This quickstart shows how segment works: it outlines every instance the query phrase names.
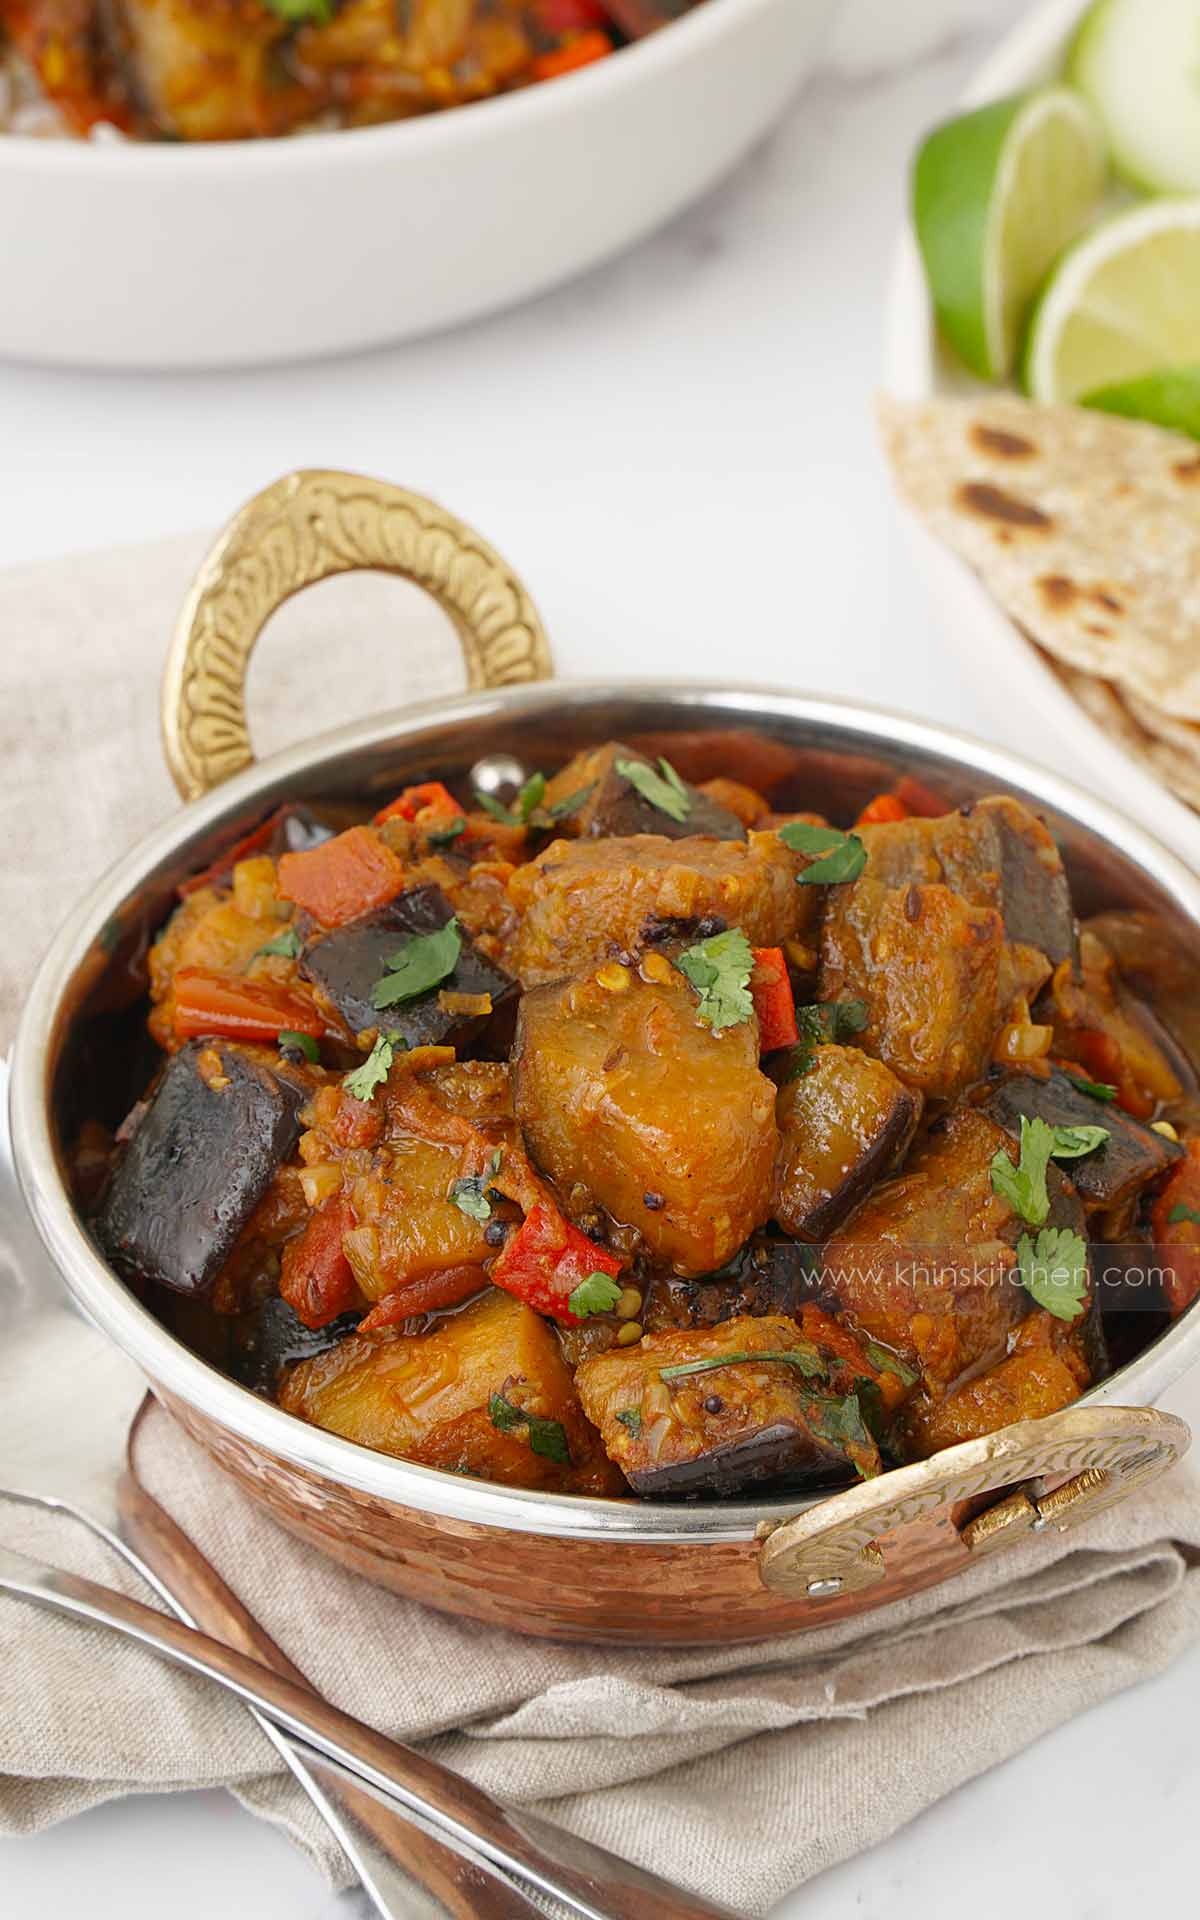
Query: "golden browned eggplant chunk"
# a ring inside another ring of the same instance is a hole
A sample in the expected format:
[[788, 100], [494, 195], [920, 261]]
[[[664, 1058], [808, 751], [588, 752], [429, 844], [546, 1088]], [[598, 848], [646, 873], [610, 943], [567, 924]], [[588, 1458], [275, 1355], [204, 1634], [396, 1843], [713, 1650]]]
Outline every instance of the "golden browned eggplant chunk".
[[746, 831], [739, 817], [704, 791], [663, 770], [660, 764], [616, 741], [576, 754], [548, 784], [544, 802], [551, 810], [583, 795], [564, 820], [562, 831], [582, 838], [650, 834], [675, 839], [699, 836], [743, 840]]
[[853, 884], [832, 889], [822, 933], [819, 998], [832, 1001], [861, 1000], [868, 1010], [868, 1022], [860, 1037], [860, 1047], [882, 1060], [902, 1082], [931, 1098], [950, 1099], [984, 1072], [1006, 1008], [1001, 1003], [1001, 956], [1005, 947], [1003, 923], [996, 909], [975, 907], [943, 885], [915, 883], [892, 889], [872, 877], [869, 863], [866, 873]]
[[1068, 883], [1058, 848], [1042, 821], [1013, 796], [996, 795], [943, 817], [870, 825], [860, 829], [871, 877], [888, 886], [942, 883], [958, 893], [973, 906], [994, 908], [1001, 914], [1008, 942], [1035, 948], [1054, 965], [1075, 955], [1075, 925]]
[[478, 1142], [503, 1154], [515, 1134], [509, 1106], [508, 1069], [501, 1063], [461, 1062], [413, 1073], [413, 1057], [401, 1056], [390, 1084], [378, 1090], [368, 1105], [354, 1102], [339, 1087], [325, 1087], [305, 1114], [310, 1126], [300, 1142], [313, 1207], [339, 1206], [341, 1245], [362, 1302], [375, 1303], [406, 1282], [447, 1269], [480, 1264], [494, 1251], [487, 1237], [488, 1221], [458, 1207], [451, 1194]]
[[1070, 1405], [1091, 1383], [1092, 1373], [1085, 1354], [1082, 1330], [1039, 1309], [1031, 1312], [1011, 1336], [1009, 1355], [994, 1366], [940, 1397], [922, 1391], [905, 1412], [897, 1439], [903, 1457], [921, 1459], [945, 1447], [995, 1431], [1015, 1421], [1042, 1417]]
[[705, 1273], [721, 1266], [766, 1218], [777, 1139], [774, 1085], [759, 1071], [757, 1023], [753, 1018], [715, 1033], [697, 1018], [697, 997], [682, 975], [656, 954], [657, 981], [612, 961], [583, 980], [538, 989], [524, 996], [519, 1012], [514, 1057], [513, 1103], [532, 1155], [566, 1196], [581, 1187], [623, 1224], [636, 1226], [655, 1257], [685, 1273]]
[[892, 1170], [908, 1149], [924, 1103], [920, 1092], [906, 1088], [887, 1066], [856, 1048], [830, 1044], [816, 1047], [808, 1070], [783, 1083], [775, 1107], [781, 1137], [771, 1201], [772, 1216], [785, 1231], [800, 1240], [821, 1240], [833, 1231], [876, 1182]]
[[585, 1417], [550, 1326], [531, 1309], [501, 1290], [493, 1289], [425, 1334], [352, 1335], [328, 1352], [294, 1366], [280, 1391], [280, 1405], [312, 1423], [364, 1446], [453, 1472], [463, 1472], [506, 1484], [559, 1491], [612, 1492], [621, 1489]]
[[[1029, 1298], [1014, 1271], [1014, 1248], [1027, 1227], [1007, 1200], [994, 1192], [989, 1168], [998, 1148], [1016, 1160], [1016, 1150], [1007, 1133], [982, 1112], [959, 1108], [922, 1144], [902, 1174], [878, 1187], [825, 1249], [824, 1281], [853, 1325], [896, 1351], [920, 1370], [932, 1393], [945, 1392], [965, 1371], [998, 1362], [1006, 1354], [1008, 1337], [1029, 1307]], [[1074, 1190], [1051, 1165], [1047, 1172], [1051, 1225], [1083, 1233], [1085, 1216]]]
[[644, 1496], [681, 1498], [735, 1493], [751, 1485], [784, 1479], [796, 1485], [829, 1483], [879, 1472], [879, 1455], [856, 1396], [832, 1391], [828, 1365], [819, 1348], [790, 1318], [736, 1318], [713, 1328], [646, 1335], [637, 1347], [615, 1348], [582, 1363], [575, 1379], [586, 1416], [599, 1428], [606, 1448], [636, 1492]]
[[685, 928], [709, 918], [743, 929], [753, 946], [777, 946], [812, 923], [818, 910], [819, 888], [797, 886], [795, 877], [807, 862], [791, 853], [774, 833], [751, 833], [747, 840], [669, 839], [658, 834], [555, 842], [511, 876], [509, 892], [524, 916], [511, 961], [525, 986], [533, 986], [581, 973], [607, 957], [635, 951], [660, 923], [678, 922]]

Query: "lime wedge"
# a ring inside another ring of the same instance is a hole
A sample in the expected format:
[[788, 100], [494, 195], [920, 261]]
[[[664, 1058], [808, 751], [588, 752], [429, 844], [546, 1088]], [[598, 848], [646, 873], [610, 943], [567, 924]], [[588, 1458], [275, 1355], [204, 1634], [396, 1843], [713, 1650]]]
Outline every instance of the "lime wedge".
[[1151, 423], [1200, 439], [1200, 366], [1158, 372], [1139, 379], [1105, 387], [1083, 395], [1081, 401], [1084, 406]]
[[1084, 18], [1068, 57], [1067, 77], [1089, 98], [1104, 123], [1117, 170], [1136, 185], [1151, 191], [1200, 192], [1200, 0], [1096, 0]]
[[917, 154], [913, 177], [913, 213], [916, 233], [940, 329], [969, 367], [982, 378], [1003, 379], [1011, 372], [1028, 306], [1055, 258], [1082, 230], [1103, 189], [1106, 169], [1103, 135], [1087, 103], [1067, 88], [1053, 88], [991, 104], [945, 123], [928, 135]]
[[1030, 327], [1024, 367], [1026, 390], [1040, 402], [1071, 402], [1103, 389], [1173, 370], [1200, 365], [1200, 199], [1159, 201], [1138, 206], [1102, 224], [1063, 258], [1042, 293]]

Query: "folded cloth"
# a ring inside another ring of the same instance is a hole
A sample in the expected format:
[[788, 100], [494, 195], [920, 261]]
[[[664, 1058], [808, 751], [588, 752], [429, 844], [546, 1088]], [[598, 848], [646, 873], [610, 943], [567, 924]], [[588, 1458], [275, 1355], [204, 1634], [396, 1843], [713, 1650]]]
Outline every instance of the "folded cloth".
[[[137, 1466], [145, 1484], [179, 1520], [271, 1633], [331, 1699], [501, 1794], [747, 1913], [759, 1912], [806, 1877], [880, 1840], [944, 1794], [1085, 1708], [1160, 1669], [1200, 1633], [1200, 1486], [1185, 1467], [1072, 1535], [1031, 1537], [937, 1590], [831, 1627], [746, 1648], [617, 1650], [554, 1645], [439, 1615], [373, 1587], [284, 1535], [157, 1409], [144, 1427]], [[158, 653], [201, 547], [184, 542], [0, 577], [0, 708], [10, 775], [0, 800], [10, 853], [2, 879], [8, 934], [0, 966], [0, 1016], [10, 1023], [51, 921], [134, 834], [167, 812], [170, 793], [153, 763]], [[0, 1597], [0, 1831], [27, 1832], [122, 1793], [223, 1783], [305, 1847], [333, 1885], [346, 1883], [346, 1863], [250, 1718], [223, 1694], [100, 1632]], [[4, 1432], [70, 1431], [70, 1393], [99, 1334], [74, 1322], [57, 1338], [81, 1345], [71, 1366], [48, 1365], [32, 1327], [0, 1344], [0, 1463]], [[385, 615], [371, 582], [344, 583], [335, 627], [306, 609], [308, 658], [266, 645], [267, 709], [331, 719], [318, 677], [332, 640], [354, 647]], [[0, 1504], [0, 1540], [136, 1591], [133, 1580], [67, 1522]], [[423, 673], [446, 672], [435, 643], [413, 631]], [[377, 696], [383, 702], [399, 656], [388, 654]], [[411, 674], [394, 700], [423, 684]]]

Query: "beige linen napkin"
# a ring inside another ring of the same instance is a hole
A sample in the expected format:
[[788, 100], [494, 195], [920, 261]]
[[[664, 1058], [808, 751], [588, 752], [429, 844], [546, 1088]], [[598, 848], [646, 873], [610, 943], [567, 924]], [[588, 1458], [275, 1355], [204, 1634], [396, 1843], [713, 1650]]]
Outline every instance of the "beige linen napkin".
[[[618, 1651], [549, 1645], [438, 1615], [373, 1588], [284, 1536], [157, 1411], [143, 1436], [141, 1475], [280, 1642], [335, 1702], [430, 1751], [492, 1791], [537, 1807], [570, 1828], [753, 1914], [814, 1873], [880, 1840], [945, 1793], [1094, 1703], [1159, 1670], [1200, 1633], [1200, 1488], [1185, 1469], [1073, 1536], [1032, 1539], [946, 1587], [854, 1621], [747, 1649]], [[156, 682], [162, 645], [202, 543], [185, 541], [0, 575], [0, 715], [7, 777], [3, 786], [5, 948], [0, 963], [0, 1045], [5, 1045], [33, 962], [58, 917], [95, 874], [174, 804], [156, 760]], [[0, 1831], [27, 1832], [123, 1792], [225, 1783], [304, 1846], [334, 1884], [345, 1882], [345, 1864], [248, 1716], [218, 1692], [94, 1631], [0, 1598]], [[451, 646], [411, 607], [398, 647], [395, 600], [356, 580], [334, 600], [311, 594], [294, 612], [288, 644], [268, 645], [262, 668], [262, 730], [334, 720], [324, 680], [332, 657], [352, 682], [346, 712], [454, 684]], [[36, 1333], [0, 1345], [0, 1447], [9, 1421], [50, 1432], [70, 1421], [53, 1356], [38, 1352]], [[0, 1538], [113, 1581], [122, 1578], [107, 1558], [59, 1522], [0, 1506]], [[80, 1323], [68, 1335], [82, 1347], [100, 1337]]]

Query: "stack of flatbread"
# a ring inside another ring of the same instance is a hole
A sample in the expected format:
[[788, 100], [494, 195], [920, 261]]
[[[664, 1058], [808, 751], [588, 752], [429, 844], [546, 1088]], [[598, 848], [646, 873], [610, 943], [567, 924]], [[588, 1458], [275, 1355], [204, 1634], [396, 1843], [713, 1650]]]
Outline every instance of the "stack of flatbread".
[[1161, 429], [1083, 408], [1040, 406], [1006, 393], [978, 400], [881, 401], [882, 434], [900, 495], [934, 533], [963, 558], [1039, 649], [1061, 681], [1095, 721], [1187, 803], [1200, 810], [1200, 444]]

